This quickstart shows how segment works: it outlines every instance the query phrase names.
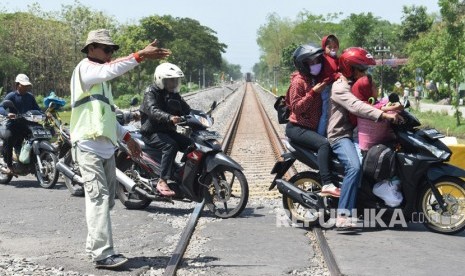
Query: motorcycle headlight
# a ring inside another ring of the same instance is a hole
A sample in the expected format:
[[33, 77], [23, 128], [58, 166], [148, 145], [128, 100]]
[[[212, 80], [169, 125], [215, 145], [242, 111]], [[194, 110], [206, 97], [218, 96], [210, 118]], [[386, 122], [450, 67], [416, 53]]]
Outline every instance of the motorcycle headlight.
[[45, 121], [45, 116], [43, 115], [31, 115], [25, 118], [28, 119], [26, 120], [33, 122], [39, 123], [43, 123], [44, 119]]
[[210, 127], [212, 124], [212, 122], [206, 118], [202, 116], [195, 115], [196, 119], [204, 126], [206, 127]]

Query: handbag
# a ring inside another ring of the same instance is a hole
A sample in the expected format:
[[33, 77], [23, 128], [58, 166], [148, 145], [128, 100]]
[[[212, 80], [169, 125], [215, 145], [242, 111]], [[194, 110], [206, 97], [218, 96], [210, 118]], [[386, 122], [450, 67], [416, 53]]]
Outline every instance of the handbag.
[[290, 111], [287, 105], [286, 106], [285, 96], [278, 96], [274, 104], [274, 107], [277, 112], [278, 122], [281, 124], [286, 124], [289, 120]]

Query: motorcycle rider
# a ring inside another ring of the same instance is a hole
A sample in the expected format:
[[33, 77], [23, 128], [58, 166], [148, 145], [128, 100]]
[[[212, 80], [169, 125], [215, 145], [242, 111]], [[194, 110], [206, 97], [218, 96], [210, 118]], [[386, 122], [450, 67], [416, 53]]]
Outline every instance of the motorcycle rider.
[[[143, 101], [140, 108], [141, 116], [141, 128], [142, 140], [148, 145], [162, 151], [160, 178], [155, 188], [161, 195], [170, 197], [175, 195], [175, 192], [170, 189], [167, 182], [172, 176], [172, 167], [178, 151], [184, 151], [193, 143], [191, 139], [181, 134], [177, 133], [175, 125], [181, 121], [181, 116], [189, 114], [191, 110], [190, 106], [183, 100], [179, 93], [181, 83], [181, 79], [184, 75], [181, 69], [176, 65], [169, 63], [162, 63], [155, 69], [153, 83], [146, 89]], [[171, 100], [179, 102], [181, 108], [175, 108], [167, 102]]]
[[333, 184], [329, 168], [329, 162], [330, 146], [328, 140], [317, 132], [319, 122], [322, 112], [322, 99], [320, 93], [323, 92], [327, 85], [325, 81], [317, 82], [321, 70], [323, 49], [311, 44], [306, 44], [298, 47], [293, 54], [294, 64], [297, 70], [296, 72], [292, 73], [289, 89], [286, 95], [286, 103], [290, 110], [289, 122], [286, 126], [286, 135], [291, 141], [309, 149], [314, 150], [318, 152], [318, 163], [320, 170], [320, 174], [323, 186], [321, 195], [329, 195], [338, 197], [340, 193], [340, 189]]
[[328, 139], [331, 145], [333, 151], [344, 166], [345, 174], [341, 189], [341, 194], [338, 205], [336, 223], [336, 227], [342, 229], [356, 227], [355, 219], [352, 218], [352, 211], [355, 207], [357, 190], [361, 183], [362, 169], [357, 149], [352, 139], [354, 126], [350, 121], [349, 113], [375, 121], [385, 119], [395, 123], [401, 122], [403, 119], [398, 113], [389, 114], [370, 105], [359, 99], [351, 93], [351, 87], [349, 82], [354, 80], [358, 71], [364, 71], [370, 66], [375, 65], [375, 61], [371, 55], [365, 49], [358, 47], [352, 47], [345, 50], [339, 58], [339, 68], [342, 76], [337, 80], [333, 84], [331, 92], [331, 101], [330, 116], [328, 124]]
[[[9, 100], [13, 103], [17, 110], [8, 110], [1, 106], [0, 107], [0, 114], [8, 117], [8, 119], [15, 119], [17, 114], [22, 114], [32, 110], [41, 110], [36, 101], [35, 97], [30, 92], [32, 88], [32, 84], [26, 74], [18, 74], [15, 79], [16, 91], [13, 91], [7, 94], [3, 100]], [[29, 131], [27, 121], [23, 120], [8, 120], [5, 126], [4, 134], [3, 132], [2, 135], [4, 139], [3, 150], [2, 154], [3, 154], [4, 161], [7, 167], [2, 167], [1, 170], [3, 174], [15, 174], [13, 168], [13, 157], [12, 159], [13, 148], [19, 147]]]

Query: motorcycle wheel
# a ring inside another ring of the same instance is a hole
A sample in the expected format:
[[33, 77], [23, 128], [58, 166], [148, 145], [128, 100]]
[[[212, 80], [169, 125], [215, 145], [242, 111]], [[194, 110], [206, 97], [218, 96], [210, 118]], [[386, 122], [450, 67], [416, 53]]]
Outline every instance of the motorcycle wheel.
[[58, 180], [59, 175], [59, 171], [55, 168], [58, 161], [58, 158], [55, 153], [47, 151], [41, 151], [39, 158], [41, 163], [44, 169], [44, 172], [41, 171], [37, 163], [35, 165], [35, 174], [38, 180], [41, 187], [49, 189], [54, 187]]
[[465, 230], [465, 181], [459, 178], [451, 177], [442, 177], [434, 182], [435, 187], [437, 188], [447, 206], [446, 211], [442, 210], [433, 194], [430, 186], [426, 186], [421, 193], [419, 199], [419, 204], [418, 209], [424, 217], [424, 225], [430, 230], [437, 233], [450, 234], [455, 234]]
[[[121, 203], [128, 209], [137, 210], [144, 209], [149, 206], [152, 200], [151, 200], [136, 193], [131, 193], [127, 191], [123, 184], [118, 182], [116, 189], [116, 194]], [[116, 166], [129, 177], [134, 180], [131, 170], [135, 169], [134, 166], [134, 162], [131, 160], [125, 160]]]
[[[309, 209], [303, 206], [299, 203], [294, 201], [293, 199], [283, 195], [282, 201], [286, 214], [290, 220], [294, 223], [300, 224], [309, 227], [313, 226], [318, 225], [320, 214], [321, 216], [320, 210], [315, 210]], [[317, 192], [321, 191], [322, 186], [319, 180], [320, 178], [319, 174], [312, 172], [305, 171], [307, 172], [302, 172], [295, 175], [288, 180], [295, 186], [307, 191]]]
[[[216, 217], [223, 218], [230, 218], [238, 216], [244, 209], [248, 201], [249, 192], [248, 183], [243, 173], [239, 170], [228, 167], [218, 167], [208, 174], [205, 179], [203, 193], [207, 207]], [[215, 184], [220, 189], [216, 189]]]
[[[65, 184], [69, 191], [72, 196], [81, 197], [83, 197], [85, 193], [84, 192], [83, 187], [79, 184], [74, 183], [70, 178], [64, 177], [64, 180]], [[80, 174], [79, 170], [72, 159], [71, 151], [69, 151], [65, 154], [64, 159], [64, 163], [72, 169], [72, 171], [76, 172]]]

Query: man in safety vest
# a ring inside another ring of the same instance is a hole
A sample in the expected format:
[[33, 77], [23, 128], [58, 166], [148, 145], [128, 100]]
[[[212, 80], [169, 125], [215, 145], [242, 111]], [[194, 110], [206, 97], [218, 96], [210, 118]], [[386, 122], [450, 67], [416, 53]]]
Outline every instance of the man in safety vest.
[[128, 56], [111, 61], [112, 54], [119, 49], [110, 36], [108, 30], [100, 29], [89, 32], [85, 45], [81, 51], [88, 56], [75, 67], [71, 80], [71, 97], [72, 111], [70, 125], [73, 158], [78, 164], [84, 181], [86, 217], [88, 232], [86, 246], [86, 252], [92, 259], [96, 268], [113, 268], [124, 264], [128, 260], [122, 255], [115, 252], [113, 245], [110, 211], [114, 204], [116, 178], [114, 153], [118, 138], [124, 140], [133, 155], [141, 155], [140, 147], [122, 127], [117, 123], [111, 87], [109, 81], [136, 67], [140, 62], [146, 59], [160, 59], [169, 56], [169, 50], [156, 47], [157, 41], [153, 42], [143, 49]]

